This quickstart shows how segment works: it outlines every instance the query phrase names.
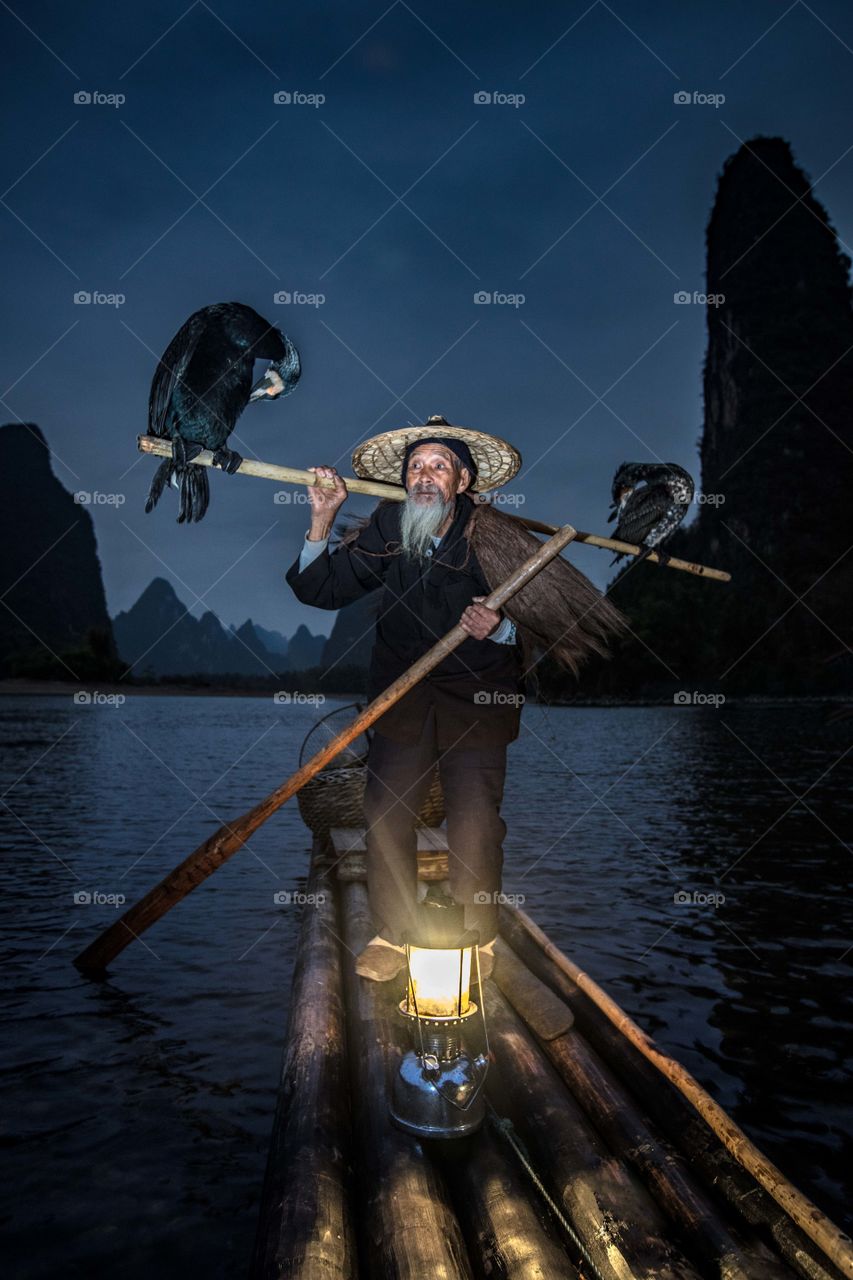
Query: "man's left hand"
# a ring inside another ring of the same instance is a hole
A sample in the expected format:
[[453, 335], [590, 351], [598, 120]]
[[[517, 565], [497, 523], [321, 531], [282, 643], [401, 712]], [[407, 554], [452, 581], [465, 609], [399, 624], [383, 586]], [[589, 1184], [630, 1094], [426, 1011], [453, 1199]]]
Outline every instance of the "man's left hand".
[[485, 597], [474, 597], [474, 602], [466, 608], [461, 617], [460, 624], [466, 632], [474, 638], [481, 640], [487, 638], [497, 627], [501, 620], [501, 614], [491, 609], [481, 603]]

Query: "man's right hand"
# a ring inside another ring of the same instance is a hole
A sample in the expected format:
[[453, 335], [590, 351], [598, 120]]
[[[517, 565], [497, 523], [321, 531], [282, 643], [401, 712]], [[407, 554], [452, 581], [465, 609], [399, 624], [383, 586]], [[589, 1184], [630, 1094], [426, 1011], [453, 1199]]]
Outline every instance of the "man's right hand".
[[307, 468], [320, 478], [334, 480], [334, 488], [316, 485], [308, 488], [309, 499], [311, 506], [311, 525], [308, 537], [309, 541], [320, 541], [328, 538], [332, 530], [335, 514], [347, 498], [347, 490], [344, 480], [339, 475], [334, 467], [319, 466]]

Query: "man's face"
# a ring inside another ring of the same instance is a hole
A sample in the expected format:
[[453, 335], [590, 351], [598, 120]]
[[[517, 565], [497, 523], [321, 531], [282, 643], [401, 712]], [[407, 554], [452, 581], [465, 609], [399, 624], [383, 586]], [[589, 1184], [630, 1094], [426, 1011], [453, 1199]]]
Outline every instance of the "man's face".
[[470, 482], [470, 475], [467, 468], [463, 467], [454, 453], [444, 445], [424, 444], [414, 449], [409, 458], [406, 474], [406, 488], [411, 500], [419, 505], [431, 505], [438, 502], [451, 502], [457, 494], [467, 488]]

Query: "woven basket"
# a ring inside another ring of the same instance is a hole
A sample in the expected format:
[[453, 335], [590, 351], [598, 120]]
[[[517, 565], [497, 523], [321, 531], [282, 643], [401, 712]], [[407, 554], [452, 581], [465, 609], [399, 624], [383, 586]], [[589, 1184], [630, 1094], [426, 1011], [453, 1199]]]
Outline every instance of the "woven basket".
[[[367, 779], [367, 754], [355, 756], [351, 745], [349, 760], [344, 755], [345, 763], [338, 761], [325, 767], [297, 792], [297, 801], [303, 821], [317, 835], [327, 835], [332, 827], [362, 828], [366, 826], [363, 805]], [[433, 772], [429, 790], [416, 820], [416, 826], [431, 827], [441, 826], [445, 816], [443, 796], [440, 785], [438, 765]], [[300, 755], [300, 766], [312, 733], [333, 716], [349, 711], [350, 706], [337, 709], [316, 724], [303, 743]], [[353, 704], [357, 711], [361, 710], [360, 704]]]
[[[299, 809], [304, 822], [316, 835], [327, 835], [331, 827], [347, 827], [360, 828], [366, 826], [363, 807], [367, 778], [367, 767], [365, 763], [323, 769], [297, 792]], [[416, 826], [439, 827], [445, 818], [443, 795], [441, 790], [438, 769], [436, 765], [428, 793], [416, 820]]]

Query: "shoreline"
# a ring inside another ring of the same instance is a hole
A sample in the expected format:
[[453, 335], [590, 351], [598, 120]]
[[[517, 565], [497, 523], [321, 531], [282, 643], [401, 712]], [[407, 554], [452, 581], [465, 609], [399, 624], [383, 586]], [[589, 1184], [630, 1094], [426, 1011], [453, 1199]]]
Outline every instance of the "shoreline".
[[[29, 696], [66, 696], [71, 700], [78, 691], [109, 696], [115, 695], [153, 697], [212, 697], [273, 698], [275, 691], [270, 689], [251, 689], [223, 686], [200, 686], [195, 684], [133, 685], [119, 683], [84, 681], [72, 686], [69, 682], [11, 678], [0, 680], [0, 697]], [[772, 705], [821, 703], [844, 704], [853, 703], [853, 694], [837, 693], [833, 694], [774, 694], [725, 696], [725, 705]], [[619, 697], [611, 695], [541, 703], [529, 698], [530, 704], [556, 708], [587, 707], [633, 707], [674, 706], [673, 696], [655, 696]], [[316, 691], [325, 701], [354, 699], [364, 701], [364, 691], [342, 691], [326, 692]], [[300, 690], [302, 696], [311, 696], [315, 691]], [[700, 702], [692, 705], [706, 705]]]
[[[271, 689], [251, 689], [223, 686], [204, 687], [195, 684], [137, 685], [111, 682], [83, 681], [73, 685], [68, 682], [56, 681], [37, 681], [15, 678], [0, 680], [0, 696], [66, 696], [73, 699], [75, 694], [82, 691], [110, 696], [120, 694], [126, 696], [187, 696], [210, 697], [248, 697], [272, 699], [276, 691]], [[364, 700], [363, 692], [336, 692], [322, 694], [325, 700], [352, 698]], [[300, 690], [301, 694], [309, 695], [314, 691]]]

